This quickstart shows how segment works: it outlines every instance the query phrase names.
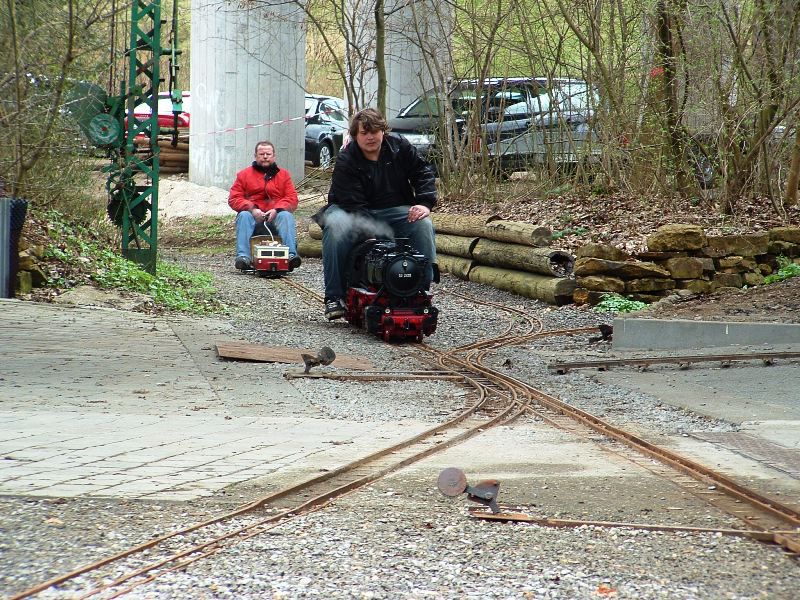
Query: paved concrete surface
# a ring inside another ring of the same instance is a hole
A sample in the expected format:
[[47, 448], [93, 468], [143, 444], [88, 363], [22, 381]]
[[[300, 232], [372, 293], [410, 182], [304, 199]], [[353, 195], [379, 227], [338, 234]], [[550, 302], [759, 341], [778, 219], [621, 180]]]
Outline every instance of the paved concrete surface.
[[[155, 318], [103, 308], [75, 308], [3, 299], [0, 303], [0, 479], [0, 494], [55, 496], [104, 496], [169, 500], [187, 500], [215, 493], [227, 486], [289, 469], [296, 476], [330, 468], [428, 427], [422, 423], [352, 423], [324, 418], [281, 376], [288, 366], [220, 361], [214, 349], [215, 342], [232, 339], [227, 325], [205, 319]], [[287, 401], [298, 407], [296, 418], [273, 414]]]
[[678, 320], [646, 319], [630, 317], [616, 317], [614, 321], [613, 348], [618, 349], [682, 349], [736, 346], [779, 345], [800, 345], [800, 324]]

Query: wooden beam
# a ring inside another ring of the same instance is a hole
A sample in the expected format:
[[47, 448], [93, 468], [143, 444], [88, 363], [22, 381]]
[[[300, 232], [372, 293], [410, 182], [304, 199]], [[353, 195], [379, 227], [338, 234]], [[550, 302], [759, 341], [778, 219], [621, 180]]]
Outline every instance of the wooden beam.
[[[259, 362], [274, 362], [292, 364], [304, 364], [301, 354], [317, 355], [319, 350], [288, 347], [272, 347], [241, 342], [221, 342], [216, 344], [217, 353], [221, 358]], [[364, 370], [374, 369], [373, 365], [366, 358], [355, 356], [343, 356], [338, 354], [332, 365], [341, 368]]]

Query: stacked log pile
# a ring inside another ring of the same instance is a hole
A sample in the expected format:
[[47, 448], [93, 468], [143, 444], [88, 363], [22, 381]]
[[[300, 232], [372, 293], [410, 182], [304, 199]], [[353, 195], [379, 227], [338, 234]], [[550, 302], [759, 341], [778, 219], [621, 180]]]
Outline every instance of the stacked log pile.
[[495, 216], [463, 216], [435, 213], [432, 216], [436, 231], [437, 259], [440, 269], [462, 279], [487, 285], [557, 305], [571, 303], [576, 283], [571, 276], [575, 258], [566, 252], [545, 247], [551, 242], [552, 234], [549, 228], [520, 222], [503, 220]]
[[710, 293], [722, 287], [739, 287], [763, 284], [764, 276], [776, 271], [778, 255], [800, 261], [800, 227], [781, 227], [758, 233], [738, 235], [708, 236], [700, 226], [685, 224], [664, 225], [647, 238], [647, 251], [632, 256], [617, 248], [602, 244], [588, 244], [577, 250], [574, 272], [577, 286], [573, 297], [576, 304], [597, 304], [605, 293], [612, 292], [646, 302], [656, 301], [679, 290], [697, 293]]
[[[158, 140], [159, 156], [159, 172], [162, 174], [171, 174], [184, 173], [188, 172], [189, 164], [189, 143], [187, 135], [182, 135], [174, 146], [170, 138]], [[137, 138], [134, 142], [136, 146], [144, 150], [149, 150], [151, 145], [148, 138]]]
[[[569, 253], [544, 247], [550, 242], [552, 233], [548, 228], [520, 222], [502, 220], [497, 216], [485, 217], [462, 216], [434, 213], [432, 217], [436, 230], [437, 260], [440, 270], [462, 279], [488, 285], [557, 305], [571, 303], [576, 282], [570, 277], [575, 259]], [[321, 256], [321, 230], [313, 221], [308, 228], [310, 239], [301, 239], [298, 243], [298, 251], [305, 256]]]

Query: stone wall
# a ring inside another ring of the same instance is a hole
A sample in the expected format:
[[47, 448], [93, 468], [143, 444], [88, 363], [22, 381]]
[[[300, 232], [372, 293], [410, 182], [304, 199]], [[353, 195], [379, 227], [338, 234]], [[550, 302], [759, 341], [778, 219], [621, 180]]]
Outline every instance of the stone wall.
[[663, 226], [647, 238], [647, 251], [632, 256], [617, 248], [602, 244], [588, 244], [577, 249], [574, 270], [577, 285], [573, 298], [577, 304], [597, 304], [605, 293], [612, 292], [646, 302], [654, 302], [679, 290], [697, 293], [710, 293], [722, 287], [742, 287], [762, 284], [765, 276], [778, 270], [777, 257], [782, 255], [800, 264], [800, 227], [780, 227], [757, 233], [738, 235], [708, 236], [699, 225], [673, 224]]
[[19, 255], [18, 270], [16, 274], [16, 294], [27, 294], [31, 292], [32, 288], [43, 286], [47, 281], [47, 277], [45, 273], [44, 258], [45, 252], [44, 248], [38, 245], [32, 244], [26, 239], [23, 231], [19, 244]]

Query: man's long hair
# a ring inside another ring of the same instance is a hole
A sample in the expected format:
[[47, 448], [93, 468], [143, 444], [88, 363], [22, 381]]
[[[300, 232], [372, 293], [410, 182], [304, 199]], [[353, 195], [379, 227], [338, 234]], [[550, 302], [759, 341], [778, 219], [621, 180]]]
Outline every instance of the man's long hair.
[[386, 132], [389, 130], [387, 122], [381, 112], [374, 108], [365, 108], [354, 115], [350, 123], [349, 132], [351, 139], [355, 139], [362, 125], [366, 132], [382, 131]]

